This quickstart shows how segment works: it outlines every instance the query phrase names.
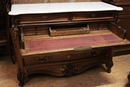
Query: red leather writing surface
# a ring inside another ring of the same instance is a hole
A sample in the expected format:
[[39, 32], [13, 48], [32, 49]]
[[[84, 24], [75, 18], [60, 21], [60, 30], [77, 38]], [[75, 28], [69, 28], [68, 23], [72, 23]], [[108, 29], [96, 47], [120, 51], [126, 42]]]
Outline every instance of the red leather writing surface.
[[47, 51], [54, 50], [58, 50], [72, 48], [83, 46], [97, 46], [108, 45], [122, 43], [123, 41], [117, 37], [112, 34], [109, 34], [105, 35], [100, 35], [90, 36], [76, 37], [64, 38], [48, 39], [36, 40], [30, 41], [32, 40], [28, 41], [27, 40], [28, 47], [30, 52]]

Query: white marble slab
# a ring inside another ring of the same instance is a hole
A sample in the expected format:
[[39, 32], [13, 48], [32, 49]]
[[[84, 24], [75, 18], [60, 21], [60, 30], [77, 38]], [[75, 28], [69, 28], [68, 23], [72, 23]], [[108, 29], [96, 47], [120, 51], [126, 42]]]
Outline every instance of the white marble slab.
[[119, 11], [123, 10], [123, 8], [112, 5], [102, 2], [69, 2], [67, 3], [47, 3], [31, 4], [13, 4], [10, 13], [9, 11], [9, 15], [15, 15], [28, 14], [32, 14], [47, 13], [54, 13], [69, 12], [82, 12], [97, 11], [110, 11], [114, 10], [115, 11]]

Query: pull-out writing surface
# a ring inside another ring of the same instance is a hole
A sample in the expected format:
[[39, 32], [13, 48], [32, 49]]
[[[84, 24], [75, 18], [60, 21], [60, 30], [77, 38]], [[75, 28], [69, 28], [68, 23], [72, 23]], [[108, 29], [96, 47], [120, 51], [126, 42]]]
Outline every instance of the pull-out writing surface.
[[112, 47], [110, 46], [114, 47], [115, 46], [129, 44], [130, 42], [128, 40], [124, 40], [117, 36], [111, 32], [107, 30], [102, 30], [104, 31], [97, 31], [96, 33], [94, 32], [90, 34], [75, 35], [65, 36], [51, 37], [47, 35], [33, 36], [27, 36], [23, 37], [25, 38], [25, 50], [22, 50], [22, 54], [25, 55], [35, 54], [40, 53], [38, 54], [46, 53], [57, 52], [62, 51], [60, 52], [65, 51], [70, 51], [76, 49], [74, 48], [83, 47], [91, 46], [92, 48], [107, 47]]

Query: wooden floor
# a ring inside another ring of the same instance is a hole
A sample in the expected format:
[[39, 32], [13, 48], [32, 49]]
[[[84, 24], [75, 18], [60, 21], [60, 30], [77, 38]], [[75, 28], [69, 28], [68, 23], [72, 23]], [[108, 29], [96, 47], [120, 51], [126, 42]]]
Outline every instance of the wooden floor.
[[[97, 66], [93, 67], [78, 75], [77, 75], [70, 77], [56, 77], [48, 75], [40, 74], [29, 75], [31, 76], [24, 86], [25, 87], [126, 87], [127, 83], [128, 83], [127, 76], [130, 70], [130, 54], [127, 55], [117, 56], [113, 58], [114, 64], [113, 68], [112, 66], [112, 71], [111, 73], [107, 73], [103, 67], [104, 66]], [[17, 73], [17, 64], [14, 65], [9, 58], [9, 57], [2, 56], [1, 58], [0, 56], [0, 87], [20, 87], [18, 86]]]

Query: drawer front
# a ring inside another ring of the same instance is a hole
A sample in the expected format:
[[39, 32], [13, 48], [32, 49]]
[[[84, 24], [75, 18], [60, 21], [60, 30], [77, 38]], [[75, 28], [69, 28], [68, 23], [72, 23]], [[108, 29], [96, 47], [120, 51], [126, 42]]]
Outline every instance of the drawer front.
[[25, 56], [23, 57], [24, 65], [39, 64], [43, 64], [53, 62], [59, 62], [74, 60], [79, 59], [77, 60], [84, 58], [95, 57], [96, 55], [96, 57], [104, 55], [108, 55], [109, 53], [107, 49], [102, 49], [104, 50], [100, 50], [86, 51], [78, 52], [74, 51], [70, 52], [64, 52], [54, 53], [50, 54], [38, 55]]
[[101, 12], [95, 13], [97, 12], [93, 13], [76, 13], [72, 14], [72, 21], [81, 21], [90, 20], [93, 19], [91, 20], [98, 19], [110, 19], [114, 17], [114, 13], [112, 12]]
[[55, 22], [60, 21], [58, 22], [64, 21], [68, 21], [68, 14], [47, 14], [43, 15], [22, 15], [18, 18], [21, 18], [19, 19], [20, 23], [31, 23], [44, 22]]
[[71, 76], [75, 74], [78, 74], [84, 71], [90, 67], [94, 66], [98, 64], [102, 64], [106, 63], [103, 61], [109, 59], [109, 57], [107, 56], [103, 56], [101, 57], [95, 57], [94, 59], [94, 57], [86, 59], [79, 60], [75, 60], [66, 62], [61, 62], [57, 63], [59, 62], [54, 63], [50, 63], [42, 65], [36, 66], [35, 65], [30, 67], [25, 67], [25, 73], [31, 73], [35, 72], [40, 73], [42, 72], [43, 73], [52, 75], [57, 76]]
[[50, 33], [48, 31], [48, 26], [44, 26], [40, 27], [41, 26], [37, 27], [26, 27], [22, 28], [23, 30], [24, 35], [42, 35]]

